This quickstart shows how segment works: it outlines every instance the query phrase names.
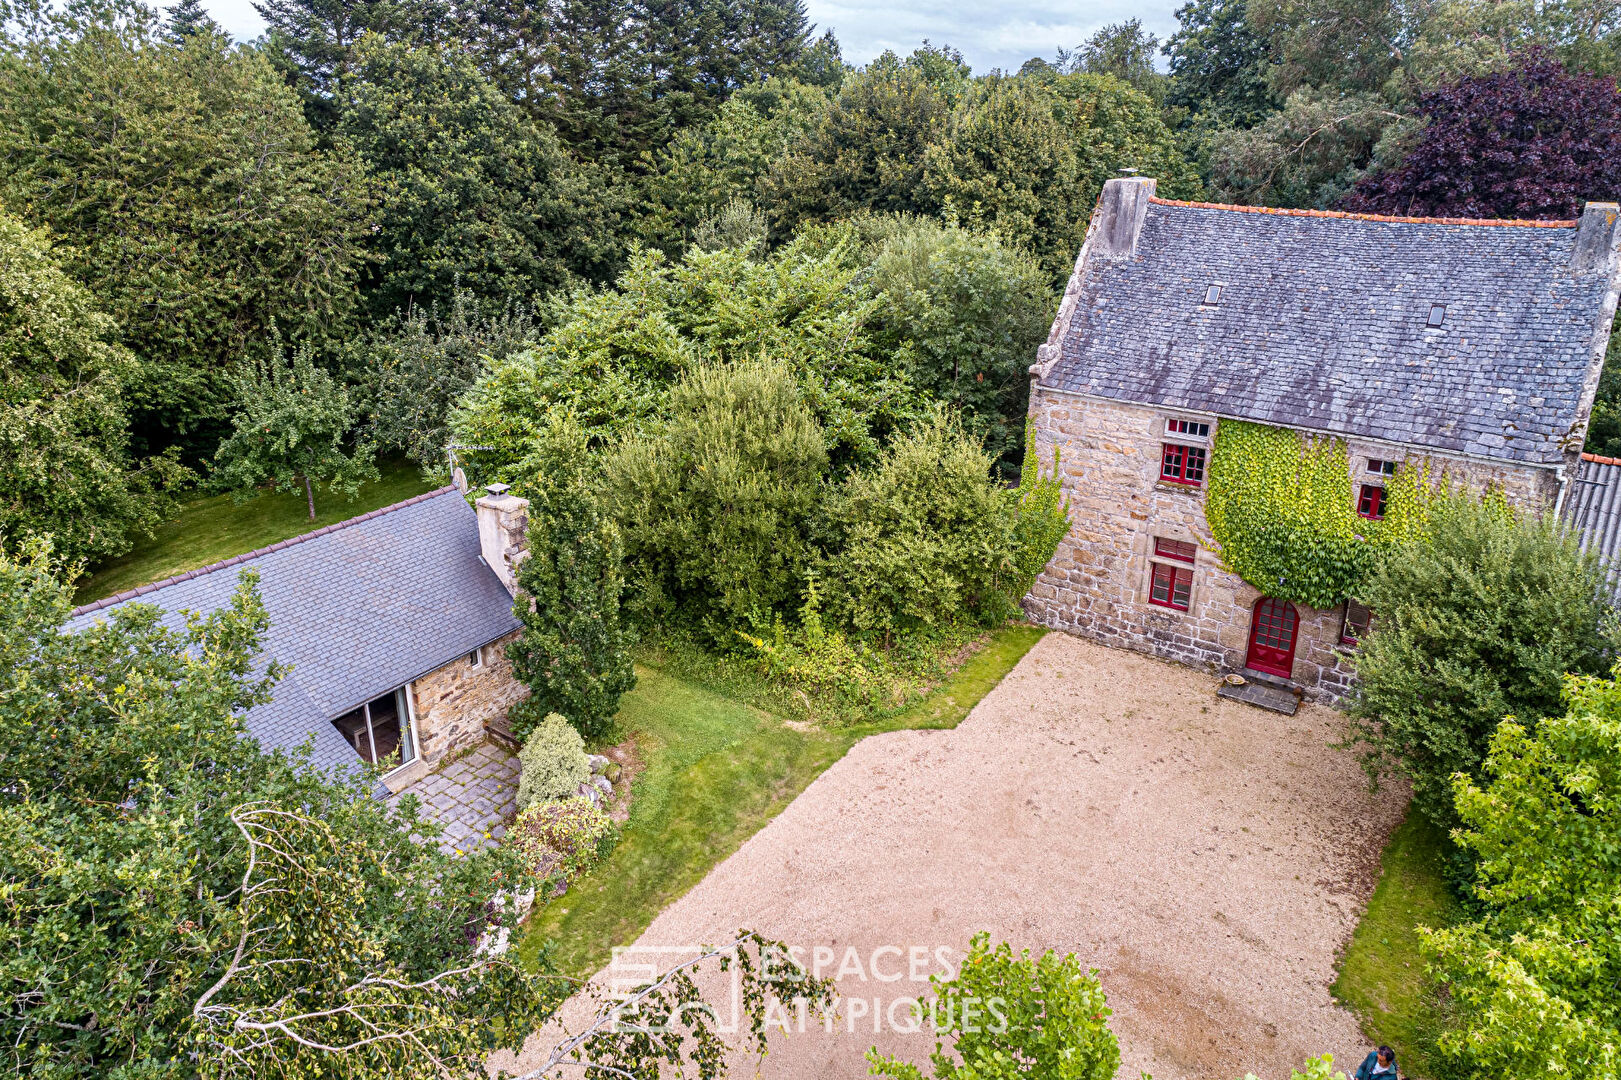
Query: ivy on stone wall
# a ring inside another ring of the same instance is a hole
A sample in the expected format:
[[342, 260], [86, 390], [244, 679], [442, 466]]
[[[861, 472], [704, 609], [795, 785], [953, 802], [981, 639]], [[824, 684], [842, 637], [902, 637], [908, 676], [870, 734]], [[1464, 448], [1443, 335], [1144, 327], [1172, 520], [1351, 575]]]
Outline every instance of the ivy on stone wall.
[[1377, 547], [1417, 536], [1423, 531], [1430, 480], [1427, 468], [1404, 466], [1387, 486], [1386, 517], [1380, 522], [1358, 516], [1345, 441], [1327, 437], [1306, 437], [1294, 430], [1225, 419], [1219, 425], [1209, 469], [1205, 515], [1225, 567], [1269, 595], [1325, 610], [1354, 595], [1368, 572]]

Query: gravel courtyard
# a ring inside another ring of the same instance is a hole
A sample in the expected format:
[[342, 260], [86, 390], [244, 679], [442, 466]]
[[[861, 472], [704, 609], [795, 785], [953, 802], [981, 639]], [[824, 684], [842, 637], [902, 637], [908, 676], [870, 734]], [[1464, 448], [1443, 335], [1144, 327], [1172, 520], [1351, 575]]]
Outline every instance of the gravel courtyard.
[[1375, 881], [1379, 851], [1403, 811], [1404, 793], [1391, 786], [1372, 794], [1352, 754], [1331, 748], [1344, 732], [1338, 713], [1311, 705], [1291, 719], [1216, 698], [1212, 676], [1051, 632], [954, 732], [898, 732], [866, 739], [812, 784], [789, 808], [653, 922], [638, 944], [658, 947], [720, 941], [745, 926], [820, 956], [849, 1001], [836, 1029], [775, 1034], [761, 1076], [805, 1080], [864, 1076], [863, 1052], [872, 1044], [925, 1065], [932, 1036], [898, 1033], [908, 1014], [891, 1001], [928, 992], [907, 967], [942, 945], [960, 951], [979, 929], [1021, 948], [1070, 950], [1100, 971], [1123, 1050], [1122, 1077], [1188, 1078], [1283, 1077], [1307, 1055], [1331, 1051], [1343, 1066], [1366, 1050], [1356, 1023], [1329, 995], [1335, 959]]

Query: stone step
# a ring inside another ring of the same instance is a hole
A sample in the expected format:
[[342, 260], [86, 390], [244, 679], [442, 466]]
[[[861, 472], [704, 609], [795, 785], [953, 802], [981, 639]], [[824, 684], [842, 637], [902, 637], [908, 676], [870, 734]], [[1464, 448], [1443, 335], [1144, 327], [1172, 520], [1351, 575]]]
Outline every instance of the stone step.
[[502, 715], [498, 718], [487, 720], [485, 726], [487, 734], [493, 738], [496, 742], [515, 751], [521, 749], [521, 743], [512, 732], [506, 716]]
[[1219, 696], [1290, 716], [1296, 715], [1300, 700], [1299, 691], [1279, 686], [1269, 682], [1247, 681], [1241, 685], [1233, 686], [1224, 681], [1216, 688]]

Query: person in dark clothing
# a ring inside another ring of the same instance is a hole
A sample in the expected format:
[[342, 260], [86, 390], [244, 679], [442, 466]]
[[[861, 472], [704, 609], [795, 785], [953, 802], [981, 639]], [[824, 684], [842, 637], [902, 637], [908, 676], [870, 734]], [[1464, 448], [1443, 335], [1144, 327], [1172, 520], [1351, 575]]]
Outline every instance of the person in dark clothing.
[[1381, 1045], [1374, 1051], [1369, 1053], [1355, 1073], [1354, 1080], [1398, 1080], [1398, 1074], [1394, 1052], [1389, 1046]]

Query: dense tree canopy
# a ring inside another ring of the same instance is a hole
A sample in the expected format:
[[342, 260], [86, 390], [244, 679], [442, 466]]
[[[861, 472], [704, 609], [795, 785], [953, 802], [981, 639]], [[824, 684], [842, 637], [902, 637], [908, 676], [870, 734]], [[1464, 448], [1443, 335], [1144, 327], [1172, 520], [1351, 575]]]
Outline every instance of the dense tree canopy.
[[1166, 103], [1182, 108], [1224, 127], [1252, 128], [1279, 106], [1267, 81], [1272, 55], [1267, 43], [1249, 24], [1247, 0], [1191, 0], [1176, 11], [1180, 27], [1168, 40], [1164, 50], [1169, 59], [1170, 81]]
[[127, 551], [135, 531], [149, 530], [161, 521], [165, 490], [185, 478], [185, 471], [168, 457], [138, 463], [131, 458], [123, 392], [138, 368], [134, 357], [116, 342], [117, 328], [112, 318], [97, 310], [92, 296], [63, 272], [43, 231], [29, 231], [13, 216], [0, 212], [0, 542], [13, 548], [31, 534], [50, 535], [61, 555], [74, 560], [102, 558]]
[[1511, 1074], [1531, 1080], [1612, 1076], [1621, 1015], [1621, 932], [1614, 899], [1621, 887], [1615, 853], [1621, 838], [1621, 686], [1612, 678], [1574, 677], [1564, 687], [1565, 712], [1535, 726], [1512, 718], [1496, 729], [1480, 777], [1455, 780], [1460, 841], [1478, 862], [1474, 917], [1455, 926], [1426, 932], [1424, 947], [1448, 996], [1451, 1023], [1439, 1040], [1444, 1062], [1459, 1075]]
[[356, 151], [375, 183], [374, 233], [368, 245], [375, 256], [361, 283], [367, 307], [375, 317], [447, 297], [457, 284], [498, 308], [557, 288], [573, 274], [599, 276], [615, 261], [614, 224], [591, 175], [571, 159], [548, 128], [539, 127], [480, 74], [462, 50], [392, 44], [370, 35], [353, 50], [354, 81], [345, 89], [335, 133]]
[[79, 7], [33, 19], [0, 45], [0, 200], [31, 223], [47, 225], [64, 246], [64, 268], [92, 291], [139, 362], [124, 390], [140, 446], [160, 448], [179, 443], [199, 457], [210, 449], [229, 411], [233, 389], [228, 373], [243, 350], [261, 349], [273, 320], [294, 337], [334, 333], [352, 309], [366, 194], [362, 171], [351, 156], [318, 149], [295, 97], [259, 51], [230, 47], [222, 37], [197, 32], [176, 46], [163, 38], [152, 12], [124, 3], [81, 14]]

